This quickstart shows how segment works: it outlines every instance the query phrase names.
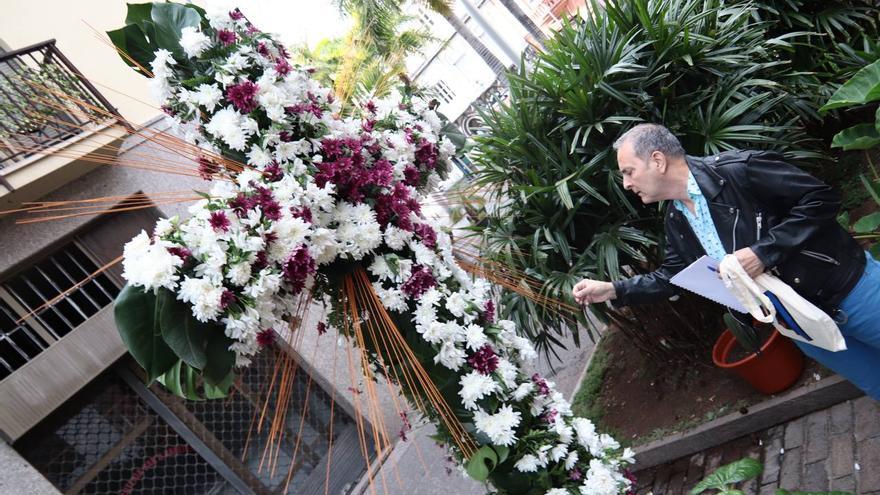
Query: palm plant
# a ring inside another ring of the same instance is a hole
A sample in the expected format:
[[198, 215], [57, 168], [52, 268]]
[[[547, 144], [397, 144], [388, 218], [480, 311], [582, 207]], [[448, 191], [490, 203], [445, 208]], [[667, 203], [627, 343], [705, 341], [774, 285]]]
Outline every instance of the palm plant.
[[[522, 270], [543, 283], [543, 294], [558, 300], [571, 300], [571, 288], [580, 278], [615, 279], [650, 270], [662, 260], [662, 220], [657, 206], [644, 206], [623, 190], [611, 145], [618, 135], [638, 121], [663, 123], [679, 136], [689, 154], [710, 154], [737, 148], [776, 148], [796, 159], [818, 158], [817, 143], [804, 132], [801, 114], [795, 111], [794, 96], [783, 82], [793, 69], [778, 57], [786, 39], [767, 38], [767, 23], [755, 19], [755, 7], [716, 0], [619, 0], [606, 2], [604, 7], [592, 1], [592, 16], [567, 22], [539, 55], [533, 68], [510, 74], [510, 102], [485, 112], [486, 134], [478, 139], [476, 182], [492, 191], [499, 208], [487, 217], [481, 232], [488, 257]], [[620, 312], [598, 305], [590, 308], [599, 321], [617, 320], [641, 349], [661, 359], [701, 360], [712, 340], [699, 325], [720, 327], [719, 314], [693, 313], [694, 301], [686, 297], [688, 310], [680, 303], [660, 308]], [[545, 350], [570, 328], [554, 314], [515, 294], [509, 294], [507, 310], [521, 328], [535, 329], [533, 337]], [[577, 316], [588, 329], [595, 324], [585, 315]], [[652, 319], [651, 328], [642, 328], [647, 317]]]

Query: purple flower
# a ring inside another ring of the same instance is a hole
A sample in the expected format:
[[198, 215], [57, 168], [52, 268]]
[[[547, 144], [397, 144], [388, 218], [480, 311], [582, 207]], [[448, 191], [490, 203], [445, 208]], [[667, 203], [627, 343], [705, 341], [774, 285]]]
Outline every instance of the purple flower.
[[410, 165], [404, 168], [404, 184], [415, 187], [419, 184], [420, 180], [420, 173], [418, 169]]
[[244, 18], [244, 16], [242, 12], [237, 8], [235, 8], [235, 9], [229, 12], [229, 17], [233, 20], [240, 20]]
[[225, 289], [221, 296], [220, 302], [220, 306], [221, 310], [225, 310], [229, 305], [234, 304], [238, 300], [236, 295], [232, 291]]
[[550, 391], [549, 387], [545, 379], [541, 377], [537, 372], [531, 378], [536, 385], [538, 389], [539, 394], [543, 396], [549, 395]]
[[275, 340], [275, 333], [273, 329], [269, 328], [270, 329], [264, 329], [258, 332], [257, 337], [257, 343], [262, 347], [267, 347], [273, 344]]
[[548, 423], [553, 423], [555, 422], [558, 415], [558, 411], [556, 409], [552, 409], [548, 411], [542, 416], [543, 420]]
[[280, 181], [283, 177], [283, 172], [280, 166], [277, 161], [274, 160], [264, 167], [263, 172], [263, 176], [267, 178], [271, 182], [275, 182]]
[[421, 223], [415, 225], [413, 230], [416, 235], [420, 238], [423, 244], [430, 248], [436, 248], [436, 232], [430, 226], [426, 224]]
[[232, 31], [226, 30], [224, 29], [217, 32], [219, 41], [225, 46], [228, 46], [236, 42], [238, 36]]
[[486, 301], [482, 315], [481, 313], [481, 318], [483, 322], [490, 324], [494, 323], [495, 317], [495, 304], [491, 299]]
[[373, 101], [371, 100], [370, 100], [365, 103], [364, 108], [370, 113], [375, 114], [377, 111], [377, 107]]
[[261, 41], [261, 42], [258, 43], [256, 51], [262, 56], [268, 58], [270, 57], [270, 53], [268, 48], [265, 43]]
[[289, 62], [285, 59], [282, 58], [277, 60], [274, 69], [279, 75], [284, 76], [290, 73], [292, 68]]
[[429, 169], [435, 169], [438, 157], [438, 151], [435, 145], [424, 138], [422, 138], [416, 151], [415, 154], [416, 161], [424, 165]]
[[235, 198], [229, 200], [228, 205], [236, 214], [240, 218], [246, 217], [248, 212], [256, 206], [256, 201], [243, 193], [239, 193]]
[[304, 221], [309, 223], [313, 223], [313, 218], [311, 210], [307, 207], [303, 206], [301, 208], [295, 208], [291, 207], [291, 213], [294, 218], [300, 218]]
[[317, 323], [317, 331], [319, 336], [324, 335], [327, 331], [327, 326], [325, 322], [322, 321]]
[[291, 286], [293, 295], [299, 294], [304, 288], [308, 276], [315, 272], [316, 266], [314, 259], [311, 257], [306, 247], [302, 245], [293, 252], [284, 263], [282, 267], [282, 273], [284, 278]]
[[402, 285], [401, 289], [409, 298], [416, 299], [437, 284], [431, 272], [430, 268], [420, 265], [414, 265], [411, 270], [411, 274], [408, 280]]
[[[255, 257], [255, 260], [252, 266], [252, 271], [258, 272], [268, 266], [268, 253], [264, 250], [257, 253]], [[268, 239], [267, 244], [268, 246]]]
[[569, 472], [569, 479], [573, 481], [578, 481], [582, 479], [583, 475], [583, 473], [577, 468], [575, 468], [570, 471]]
[[226, 215], [224, 211], [216, 211], [211, 213], [209, 221], [210, 224], [214, 230], [219, 230], [224, 232], [228, 231], [230, 225], [230, 221]]
[[486, 344], [466, 360], [470, 366], [480, 373], [486, 375], [490, 374], [496, 370], [498, 366], [499, 360], [492, 347], [488, 344]]
[[187, 261], [192, 254], [188, 248], [184, 247], [172, 247], [168, 248], [168, 252], [173, 255], [176, 256], [185, 262]]
[[256, 96], [259, 89], [258, 85], [250, 81], [245, 81], [238, 84], [228, 86], [226, 92], [226, 97], [241, 113], [251, 113], [257, 106]]

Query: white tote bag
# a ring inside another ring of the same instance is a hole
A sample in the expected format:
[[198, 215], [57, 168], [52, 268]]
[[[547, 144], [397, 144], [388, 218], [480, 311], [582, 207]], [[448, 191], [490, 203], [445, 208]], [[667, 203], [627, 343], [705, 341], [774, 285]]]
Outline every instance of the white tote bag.
[[837, 325], [829, 315], [805, 299], [787, 284], [776, 277], [765, 273], [752, 280], [733, 255], [726, 255], [719, 264], [719, 272], [725, 284], [756, 320], [766, 323], [772, 323], [779, 332], [790, 338], [834, 352], [846, 350], [846, 343]]

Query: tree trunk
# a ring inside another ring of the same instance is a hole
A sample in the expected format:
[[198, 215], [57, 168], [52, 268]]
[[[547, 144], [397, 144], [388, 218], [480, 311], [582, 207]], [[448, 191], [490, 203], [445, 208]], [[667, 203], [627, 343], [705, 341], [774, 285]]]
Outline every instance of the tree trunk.
[[444, 18], [450, 23], [458, 34], [462, 36], [465, 40], [477, 53], [492, 70], [498, 75], [502, 75], [507, 67], [483, 44], [453, 12], [447, 13], [443, 13]]
[[540, 27], [536, 25], [530, 16], [523, 11], [515, 0], [498, 0], [516, 19], [530, 34], [539, 45], [543, 48], [546, 36], [540, 28]]

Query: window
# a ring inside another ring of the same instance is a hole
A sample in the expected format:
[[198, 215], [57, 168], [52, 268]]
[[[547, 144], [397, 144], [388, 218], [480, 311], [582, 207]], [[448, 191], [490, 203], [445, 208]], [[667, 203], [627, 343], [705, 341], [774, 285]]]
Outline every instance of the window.
[[434, 85], [434, 89], [438, 95], [444, 102], [448, 103], [452, 102], [455, 97], [455, 93], [451, 89], [444, 81], [440, 80]]
[[[105, 273], [91, 276], [100, 267], [87, 253], [79, 237], [0, 284], [0, 381], [80, 325], [103, 308], [112, 303], [119, 291], [118, 285]], [[58, 297], [73, 287], [77, 287], [64, 297]]]

